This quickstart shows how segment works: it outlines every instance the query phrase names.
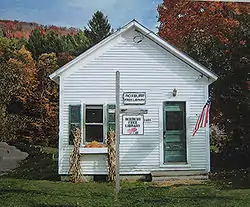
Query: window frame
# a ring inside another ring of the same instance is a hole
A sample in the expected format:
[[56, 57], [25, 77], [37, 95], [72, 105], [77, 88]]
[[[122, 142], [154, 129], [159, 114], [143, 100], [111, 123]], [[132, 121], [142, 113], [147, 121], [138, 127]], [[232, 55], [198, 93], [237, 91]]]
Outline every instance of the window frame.
[[[80, 106], [80, 118], [81, 138], [81, 147], [83, 147], [83, 149], [86, 145], [92, 143], [86, 141], [86, 126], [88, 125], [102, 125], [103, 127], [103, 141], [98, 143], [105, 145], [106, 147], [108, 134], [109, 130], [108, 127], [110, 126], [109, 119], [109, 107], [110, 105], [114, 105], [114, 109], [111, 109], [112, 113], [116, 114], [115, 113], [115, 110], [116, 108], [114, 103], [112, 102], [109, 103], [101, 101], [95, 100], [91, 100], [91, 101], [84, 102], [86, 101], [75, 102], [71, 103], [73, 102], [68, 103], [68, 108], [70, 108], [70, 106]], [[103, 119], [102, 123], [87, 123], [87, 125], [86, 124], [86, 113], [87, 108], [102, 108], [103, 115]], [[70, 113], [68, 113], [68, 118], [69, 122], [70, 122]], [[68, 140], [70, 140], [70, 132], [69, 130], [68, 136]], [[110, 123], [114, 125], [114, 129], [115, 127], [116, 129], [115, 122]], [[71, 145], [69, 142], [67, 143], [70, 145]], [[94, 107], [89, 107], [89, 106], [93, 106]], [[68, 126], [70, 126], [70, 123], [68, 125]], [[68, 128], [69, 129], [70, 127], [68, 127]]]
[[[105, 120], [104, 105], [102, 104], [85, 104], [83, 109], [85, 113], [84, 113], [85, 115], [83, 121], [83, 145], [85, 145], [91, 143], [92, 141], [91, 142], [87, 142], [86, 137], [86, 133], [87, 131], [86, 126], [102, 126], [103, 136], [103, 141], [98, 143], [105, 144], [105, 133], [104, 135], [105, 131], [104, 129], [105, 127]], [[102, 109], [102, 123], [93, 122], [89, 123], [87, 123], [87, 109]]]
[[[163, 120], [163, 124], [166, 125], [165, 127], [163, 125], [163, 129], [165, 132], [167, 131], [171, 131], [175, 133], [175, 132], [182, 131], [184, 132], [184, 141], [179, 141], [179, 145], [183, 143], [184, 143], [184, 147], [185, 157], [184, 156], [185, 161], [165, 161], [164, 159], [164, 164], [168, 164], [179, 163], [187, 164], [187, 130], [186, 132], [187, 127], [186, 116], [187, 118], [186, 110], [187, 106], [185, 101], [165, 101], [163, 104], [163, 116], [164, 116]], [[168, 123], [169, 118], [166, 117], [168, 116], [167, 113], [168, 111], [170, 112], [183, 112], [181, 113], [182, 117], [182, 129], [167, 129], [167, 121]], [[167, 106], [172, 108], [174, 104], [179, 105], [179, 106], [183, 104], [182, 110], [169, 110], [167, 108]], [[164, 148], [164, 142], [168, 141], [163, 138], [163, 146]], [[165, 152], [167, 151], [163, 148], [163, 154], [167, 153]], [[174, 141], [170, 141], [169, 143], [173, 142]], [[172, 151], [171, 149], [170, 151]], [[165, 131], [164, 129], [165, 128]]]
[[[105, 108], [105, 104], [92, 104], [88, 103], [90, 104], [82, 104], [82, 107], [84, 112], [84, 116], [82, 118], [82, 129], [83, 127], [82, 134], [82, 146], [86, 146], [84, 145], [91, 143], [86, 141], [86, 135], [87, 129], [86, 131], [86, 126], [103, 126], [103, 141], [98, 143], [102, 144], [106, 144], [106, 137], [105, 132], [106, 134], [106, 130], [105, 115], [106, 117]], [[94, 122], [90, 123], [86, 123], [87, 113], [87, 109], [102, 109], [102, 116], [103, 114], [102, 120], [103, 118], [102, 123], [96, 123]]]
[[[185, 163], [164, 163], [164, 155], [163, 150], [160, 150], [160, 167], [163, 168], [169, 169], [170, 168], [177, 168], [175, 169], [182, 168], [189, 169], [191, 166], [190, 146], [191, 146], [190, 142], [191, 130], [189, 121], [190, 119], [190, 100], [185, 98], [180, 98], [176, 97], [168, 100], [162, 101], [162, 102], [158, 109], [159, 111], [159, 122], [160, 134], [163, 134], [163, 117], [164, 109], [163, 111], [164, 103], [167, 102], [185, 102], [186, 104], [186, 119], [185, 117], [186, 123], [186, 150], [187, 162]], [[160, 149], [163, 149], [163, 136], [160, 136]]]

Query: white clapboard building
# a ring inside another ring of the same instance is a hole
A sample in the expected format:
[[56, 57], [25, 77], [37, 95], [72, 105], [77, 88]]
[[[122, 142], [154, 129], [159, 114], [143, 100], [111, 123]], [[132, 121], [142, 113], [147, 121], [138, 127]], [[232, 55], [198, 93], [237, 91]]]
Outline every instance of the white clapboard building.
[[[202, 174], [210, 171], [209, 125], [200, 129], [194, 137], [192, 134], [201, 111], [208, 98], [208, 86], [217, 79], [216, 75], [136, 21], [133, 20], [122, 28], [85, 52], [50, 75], [50, 78], [58, 83], [60, 87], [60, 103], [59, 114], [60, 118], [59, 135], [59, 158], [58, 162], [60, 175], [68, 175], [70, 155], [73, 149], [72, 140], [72, 129], [77, 126], [81, 129], [81, 166], [82, 174], [91, 176], [98, 175], [107, 175], [108, 171], [107, 162], [107, 135], [110, 128], [115, 129], [115, 89], [116, 71], [120, 71], [120, 106], [121, 110], [120, 123], [120, 175], [152, 175], [162, 174], [175, 176], [180, 175]], [[98, 147], [87, 148], [94, 141], [98, 142]]]

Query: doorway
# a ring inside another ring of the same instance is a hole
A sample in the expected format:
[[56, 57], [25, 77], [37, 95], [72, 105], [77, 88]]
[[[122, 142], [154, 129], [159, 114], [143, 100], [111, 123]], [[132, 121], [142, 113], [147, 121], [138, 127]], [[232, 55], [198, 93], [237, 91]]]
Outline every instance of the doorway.
[[163, 144], [164, 164], [175, 163], [185, 163], [187, 162], [186, 143], [186, 102], [164, 102], [163, 107]]

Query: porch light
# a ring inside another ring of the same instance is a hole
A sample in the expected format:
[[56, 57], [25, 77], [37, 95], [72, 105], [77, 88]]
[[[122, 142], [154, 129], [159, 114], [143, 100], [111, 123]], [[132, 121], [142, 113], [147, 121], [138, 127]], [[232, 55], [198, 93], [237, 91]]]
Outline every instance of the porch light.
[[177, 94], [177, 90], [178, 89], [174, 88], [172, 94], [174, 98]]

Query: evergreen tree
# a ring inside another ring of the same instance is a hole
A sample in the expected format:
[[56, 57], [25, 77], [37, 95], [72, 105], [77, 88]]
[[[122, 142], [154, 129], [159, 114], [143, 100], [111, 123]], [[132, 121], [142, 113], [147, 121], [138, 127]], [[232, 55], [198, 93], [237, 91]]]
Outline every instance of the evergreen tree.
[[74, 48], [74, 52], [73, 54], [77, 56], [78, 55], [86, 51], [88, 48], [90, 44], [89, 40], [84, 33], [85, 32], [80, 31], [75, 35], [73, 36], [74, 44], [73, 43]]
[[45, 52], [45, 40], [43, 35], [41, 31], [37, 29], [33, 30], [26, 45], [26, 48], [31, 52], [34, 59], [38, 59], [38, 58], [41, 54]]
[[6, 37], [0, 37], [0, 62], [6, 62], [12, 57], [13, 57], [14, 52], [17, 48], [17, 43], [18, 41], [16, 39], [12, 38], [10, 39]]
[[74, 41], [74, 37], [73, 36], [68, 34], [69, 35], [62, 36], [63, 51], [64, 53], [73, 54], [74, 52], [74, 43], [73, 45]]
[[94, 13], [91, 20], [89, 20], [87, 29], [86, 26], [84, 30], [85, 34], [89, 40], [91, 45], [92, 46], [96, 44], [108, 36], [112, 33], [111, 26], [106, 15], [105, 17], [104, 14], [100, 11], [98, 11]]
[[17, 49], [21, 49], [24, 45], [25, 47], [28, 41], [26, 38], [22, 37], [19, 39], [17, 39]]
[[0, 37], [4, 37], [4, 34], [2, 28], [0, 28]]
[[44, 44], [44, 52], [47, 53], [52, 53], [50, 52], [58, 53], [63, 51], [63, 41], [61, 37], [55, 32], [54, 31], [50, 31], [46, 34]]

